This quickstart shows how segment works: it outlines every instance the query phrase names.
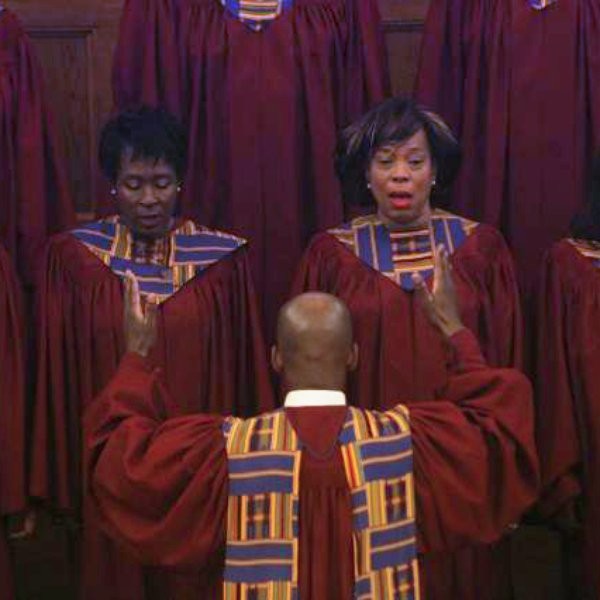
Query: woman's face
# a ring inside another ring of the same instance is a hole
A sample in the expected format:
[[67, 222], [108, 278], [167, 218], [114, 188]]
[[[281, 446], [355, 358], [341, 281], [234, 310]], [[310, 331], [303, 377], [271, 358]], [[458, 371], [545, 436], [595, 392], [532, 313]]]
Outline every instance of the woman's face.
[[412, 136], [401, 142], [380, 147], [376, 151], [368, 169], [366, 176], [378, 208], [378, 213], [381, 220], [391, 228], [415, 228], [427, 225], [431, 211], [429, 199], [435, 175], [435, 171], [425, 130], [421, 129]]
[[175, 209], [178, 190], [178, 182], [174, 168], [162, 159], [142, 159], [132, 160], [130, 151], [125, 151], [122, 157], [120, 170], [116, 183], [117, 208], [122, 219], [134, 234], [151, 238], [158, 238], [167, 234], [171, 227], [173, 214]]

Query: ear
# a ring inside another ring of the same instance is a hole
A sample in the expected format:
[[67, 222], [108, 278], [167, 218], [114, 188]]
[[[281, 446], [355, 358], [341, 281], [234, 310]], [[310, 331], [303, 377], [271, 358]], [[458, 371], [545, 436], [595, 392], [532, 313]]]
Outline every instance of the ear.
[[347, 366], [347, 371], [352, 372], [356, 370], [358, 366], [359, 356], [359, 348], [357, 343], [353, 343], [351, 350], [348, 357]]
[[275, 344], [271, 348], [271, 365], [275, 373], [280, 374], [283, 370], [283, 362], [281, 354], [279, 350]]

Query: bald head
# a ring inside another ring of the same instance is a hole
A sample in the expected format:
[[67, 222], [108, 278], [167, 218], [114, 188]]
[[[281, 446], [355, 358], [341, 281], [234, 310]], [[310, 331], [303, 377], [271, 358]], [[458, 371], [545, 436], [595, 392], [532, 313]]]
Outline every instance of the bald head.
[[279, 313], [276, 350], [280, 364], [274, 366], [279, 371], [284, 371], [287, 377], [298, 380], [296, 387], [312, 387], [319, 388], [331, 386], [331, 379], [339, 380], [341, 374], [344, 381], [347, 369], [352, 367], [354, 360], [352, 356], [356, 351], [353, 345], [352, 323], [349, 311], [345, 304], [333, 295], [315, 292], [300, 295], [288, 302]]

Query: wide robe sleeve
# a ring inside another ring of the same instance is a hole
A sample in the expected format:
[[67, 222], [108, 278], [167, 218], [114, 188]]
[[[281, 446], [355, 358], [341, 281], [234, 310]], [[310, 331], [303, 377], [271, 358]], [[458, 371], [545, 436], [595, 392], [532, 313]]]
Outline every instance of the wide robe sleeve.
[[459, 355], [441, 401], [418, 403], [409, 408], [414, 448], [414, 467], [420, 548], [422, 552], [442, 551], [474, 543], [490, 543], [500, 538], [511, 524], [516, 522], [537, 497], [539, 478], [537, 457], [534, 438], [532, 392], [527, 378], [516, 370], [488, 368], [483, 361], [476, 341], [470, 332], [465, 329], [452, 339]]
[[86, 409], [85, 420], [89, 481], [91, 493], [105, 528], [142, 563], [183, 568], [204, 566], [216, 557], [223, 548], [225, 527], [224, 520], [227, 503], [227, 459], [221, 427], [222, 417], [200, 415], [166, 420], [165, 404], [171, 402], [155, 370], [150, 369], [140, 355], [128, 354], [124, 358], [115, 377], [99, 397]]
[[[124, 351], [122, 327], [122, 288], [120, 279], [70, 234], [54, 237], [47, 248], [43, 278], [38, 288], [37, 307], [37, 382], [32, 450], [31, 495], [50, 501], [57, 508], [78, 510], [81, 498], [81, 412], [107, 384], [116, 371]], [[174, 397], [187, 399], [180, 409], [183, 413], [209, 412], [247, 416], [273, 408], [273, 398], [265, 351], [245, 249], [241, 248], [199, 274], [161, 305], [158, 318], [158, 337], [152, 357], [153, 363], [162, 368], [167, 386]]]

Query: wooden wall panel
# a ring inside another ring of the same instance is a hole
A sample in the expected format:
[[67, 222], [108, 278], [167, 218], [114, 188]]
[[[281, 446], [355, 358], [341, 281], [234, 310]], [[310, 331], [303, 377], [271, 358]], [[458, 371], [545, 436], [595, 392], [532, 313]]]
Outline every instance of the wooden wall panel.
[[419, 54], [423, 27], [430, 0], [379, 0], [385, 34], [394, 94], [412, 94], [417, 71]]
[[98, 171], [96, 158], [98, 130], [109, 114], [112, 107], [111, 68], [123, 0], [9, 0], [4, 4], [18, 15], [31, 37], [44, 71], [48, 96], [56, 116], [67, 155], [69, 177], [77, 209], [83, 219], [90, 217], [98, 194], [105, 193], [105, 187]]

